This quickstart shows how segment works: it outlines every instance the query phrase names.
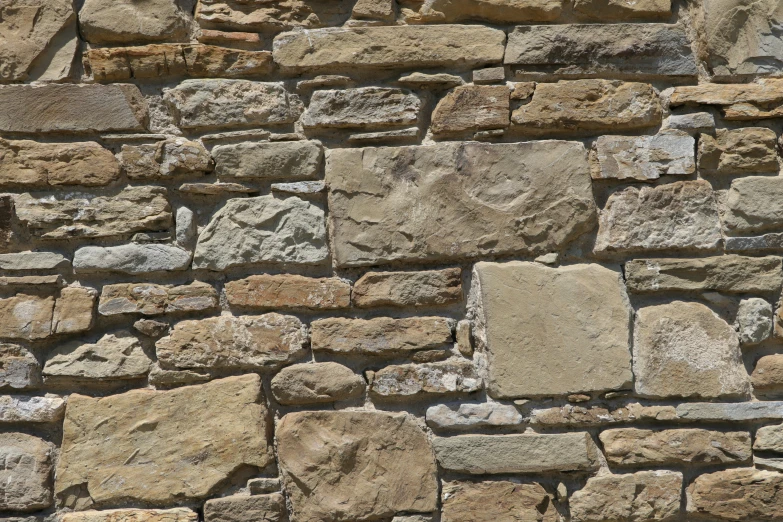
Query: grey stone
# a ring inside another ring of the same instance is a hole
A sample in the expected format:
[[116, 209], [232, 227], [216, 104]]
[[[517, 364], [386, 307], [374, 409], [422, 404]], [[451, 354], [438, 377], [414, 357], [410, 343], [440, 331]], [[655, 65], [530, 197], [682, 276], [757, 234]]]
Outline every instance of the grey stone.
[[131, 244], [110, 247], [88, 246], [76, 250], [73, 263], [74, 268], [77, 273], [99, 271], [106, 271], [130, 274], [140, 274], [186, 270], [190, 264], [192, 256], [191, 252], [173, 245], [153, 244]]
[[64, 415], [66, 402], [64, 398], [48, 395], [43, 397], [37, 396], [15, 395], [0, 395], [0, 424], [7, 423], [53, 423], [61, 421]]
[[436, 429], [444, 429], [459, 430], [488, 427], [499, 427], [514, 426], [522, 424], [524, 419], [515, 406], [497, 403], [456, 403], [454, 404], [440, 404], [429, 407], [426, 412], [426, 421], [429, 426]]
[[14, 344], [0, 343], [0, 390], [21, 390], [35, 388], [41, 384], [41, 367], [35, 356], [27, 349], [19, 345]]
[[235, 144], [218, 145], [213, 148], [212, 153], [216, 163], [215, 171], [218, 176], [246, 179], [280, 179], [289, 180], [317, 178], [323, 163], [323, 154], [322, 147], [317, 142], [309, 141], [294, 141], [290, 142], [247, 142]]
[[0, 512], [9, 510], [26, 512], [41, 510], [52, 505], [51, 474], [55, 451], [54, 445], [37, 437], [20, 433], [1, 433], [0, 438], [0, 460], [3, 464], [0, 474]]
[[753, 445], [753, 449], [759, 451], [771, 451], [777, 453], [783, 453], [783, 425], [777, 425], [773, 426], [765, 426], [758, 429], [755, 436], [755, 441]]
[[92, 44], [121, 44], [169, 41], [180, 41], [186, 38], [189, 32], [190, 17], [184, 10], [186, 3], [181, 0], [148, 0], [142, 5], [133, 0], [85, 0], [79, 14], [80, 30], [85, 39]]
[[213, 166], [210, 154], [202, 144], [198, 142], [179, 137], [175, 137], [159, 141], [153, 144], [131, 145], [123, 145], [120, 156], [123, 170], [130, 179], [165, 179], [177, 176], [200, 174], [211, 171]]
[[770, 233], [759, 236], [751, 237], [728, 237], [724, 238], [725, 249], [728, 251], [745, 252], [759, 252], [783, 250], [783, 233]]
[[672, 134], [661, 134], [652, 136], [629, 137], [617, 136], [600, 136], [595, 145], [595, 154], [598, 161], [598, 168], [593, 169], [592, 175], [593, 179], [609, 179], [650, 181], [655, 180], [664, 175], [691, 175], [696, 171], [695, 152], [695, 140], [692, 136]]
[[707, 112], [694, 113], [678, 115], [671, 115], [663, 122], [662, 130], [675, 130], [682, 131], [692, 134], [705, 132], [706, 133], [712, 132], [715, 128], [715, 121], [713, 115]]
[[76, 341], [62, 345], [48, 355], [42, 373], [47, 380], [54, 378], [58, 379], [115, 381], [114, 380], [143, 378], [149, 371], [152, 361], [145, 353], [138, 338], [126, 332], [121, 332], [114, 334], [107, 334], [93, 344]]
[[370, 391], [373, 396], [379, 399], [391, 399], [395, 400], [417, 398], [421, 396], [459, 394], [471, 393], [482, 389], [483, 383], [474, 365], [469, 361], [462, 359], [451, 359], [445, 361], [429, 363], [388, 366], [376, 372], [370, 386]]
[[383, 131], [363, 133], [351, 134], [348, 138], [347, 142], [354, 144], [365, 144], [370, 145], [375, 143], [396, 142], [408, 142], [418, 139], [420, 132], [418, 127], [410, 127], [412, 128], [389, 130], [391, 131]]
[[765, 128], [749, 127], [737, 129], [716, 129], [714, 138], [711, 134], [701, 134], [699, 142], [699, 170], [701, 174], [706, 175], [760, 174], [767, 172], [777, 173], [779, 169], [777, 149], [777, 134], [773, 130]]
[[444, 470], [473, 474], [532, 473], [548, 472], [591, 471], [598, 469], [598, 449], [588, 433], [581, 432], [562, 434], [487, 435], [461, 435], [447, 438], [437, 437], [432, 441], [439, 464]]
[[279, 478], [255, 478], [248, 480], [247, 485], [250, 495], [255, 495], [280, 492], [282, 486]]
[[182, 206], [177, 209], [175, 218], [176, 230], [176, 240], [178, 245], [184, 248], [192, 248], [197, 236], [197, 224], [195, 214], [189, 208]]
[[40, 270], [53, 270], [59, 268], [63, 268], [70, 267], [70, 260], [60, 254], [52, 252], [40, 252], [26, 251], [16, 253], [0, 254], [0, 270], [13, 271]]
[[473, 82], [475, 84], [484, 84], [501, 83], [505, 81], [505, 67], [492, 67], [489, 68], [474, 70], [472, 74]]
[[309, 105], [302, 118], [302, 124], [307, 128], [369, 128], [412, 125], [417, 123], [421, 102], [416, 95], [402, 89], [379, 87], [364, 87], [355, 89], [335, 90], [318, 90], [313, 93]]
[[760, 298], [748, 298], [740, 302], [737, 314], [737, 324], [739, 332], [740, 342], [743, 345], [754, 345], [762, 342], [769, 338], [772, 333], [773, 323], [773, 308], [771, 304], [765, 300]]
[[783, 218], [783, 177], [775, 176], [748, 176], [733, 180], [725, 201], [725, 210], [722, 216], [724, 227], [728, 235], [736, 236], [753, 234], [780, 229]]
[[754, 466], [758, 469], [773, 471], [783, 471], [783, 458], [762, 458], [754, 455], [753, 462]]
[[284, 263], [309, 265], [323, 263], [328, 257], [325, 217], [324, 212], [320, 207], [296, 197], [278, 199], [271, 196], [229, 200], [224, 207], [215, 214], [210, 222], [200, 233], [194, 255], [193, 267], [197, 269], [222, 270], [229, 268], [264, 263]]
[[248, 496], [236, 495], [208, 500], [204, 506], [204, 522], [282, 522], [286, 512], [284, 496], [278, 492], [273, 494]]
[[311, 195], [325, 192], [326, 188], [325, 182], [321, 181], [299, 181], [301, 182], [281, 183], [272, 183], [271, 188], [273, 192], [278, 192], [297, 195]]
[[362, 395], [366, 387], [364, 379], [345, 366], [332, 362], [298, 364], [283, 369], [271, 380], [271, 388], [274, 396], [283, 405], [297, 404], [304, 404], [325, 403], [356, 398]]
[[763, 402], [728, 403], [685, 403], [677, 405], [676, 412], [678, 418], [688, 421], [706, 421], [710, 422], [717, 421], [743, 422], [765, 420], [778, 420], [783, 419], [783, 402], [765, 401]]
[[429, 306], [449, 304], [462, 300], [462, 271], [458, 268], [450, 268], [445, 270], [431, 271], [405, 272], [369, 272], [363, 275], [354, 285], [352, 292], [353, 304], [361, 308], [385, 306], [403, 307], [410, 306]]

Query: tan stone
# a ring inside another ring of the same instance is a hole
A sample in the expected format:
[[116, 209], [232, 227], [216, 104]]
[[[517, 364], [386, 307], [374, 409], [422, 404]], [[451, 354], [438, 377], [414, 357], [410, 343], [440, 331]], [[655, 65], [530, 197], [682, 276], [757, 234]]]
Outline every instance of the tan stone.
[[439, 348], [453, 342], [452, 325], [450, 319], [439, 317], [415, 317], [398, 319], [383, 317], [371, 319], [336, 318], [318, 319], [311, 323], [311, 343], [313, 351], [325, 351], [345, 354], [390, 356], [412, 351]]
[[41, 382], [41, 367], [36, 358], [30, 351], [20, 345], [4, 343], [0, 343], [0, 390], [8, 391], [35, 388], [39, 386]]
[[598, 163], [593, 165], [592, 175], [593, 179], [607, 179], [653, 181], [665, 175], [687, 175], [694, 174], [696, 170], [695, 150], [695, 138], [683, 133], [673, 133], [648, 136], [600, 136], [595, 143], [593, 155]]
[[395, 6], [396, 2], [393, 0], [358, 0], [354, 5], [352, 12], [352, 18], [356, 19], [377, 20], [389, 22], [395, 20]]
[[751, 377], [754, 389], [759, 392], [772, 392], [783, 391], [783, 354], [764, 355], [757, 361]]
[[92, 510], [80, 512], [65, 513], [61, 515], [60, 522], [197, 522], [198, 518], [198, 514], [190, 509], [184, 508], [176, 508], [167, 510], [147, 509], [117, 509], [97, 511]]
[[734, 130], [722, 129], [716, 129], [716, 137], [706, 134], [701, 134], [699, 141], [699, 167], [700, 173], [709, 175], [722, 174], [744, 174], [770, 172], [778, 172], [777, 135], [772, 129], [749, 127]]
[[774, 426], [765, 426], [758, 429], [755, 435], [755, 441], [753, 445], [753, 450], [764, 451], [771, 451], [777, 453], [783, 453], [783, 425], [778, 425]]
[[218, 307], [218, 295], [214, 287], [206, 283], [196, 281], [188, 285], [178, 286], [167, 286], [144, 283], [130, 283], [105, 285], [102, 290], [98, 311], [101, 315], [108, 316], [122, 314], [138, 313], [149, 316], [175, 312], [187, 312], [211, 310]]
[[468, 85], [457, 87], [446, 95], [438, 104], [433, 112], [431, 128], [433, 133], [437, 136], [446, 136], [491, 129], [503, 129], [509, 126], [510, 106], [510, 91], [506, 85]]
[[211, 151], [216, 163], [215, 173], [222, 178], [228, 177], [252, 180], [280, 179], [285, 180], [311, 179], [319, 177], [323, 163], [323, 149], [319, 143], [312, 141], [294, 141], [290, 142], [247, 142], [232, 144], [218, 145]]
[[556, 20], [561, 13], [564, 0], [435, 0], [431, 2], [426, 2], [416, 11], [405, 9], [401, 10], [407, 23], [451, 23], [465, 21], [485, 21], [501, 24], [539, 22], [550, 22]]
[[483, 382], [472, 362], [464, 359], [452, 359], [440, 362], [388, 366], [375, 372], [370, 388], [371, 394], [380, 399], [391, 399], [396, 400], [417, 399], [423, 396], [461, 394], [473, 393], [483, 388]]
[[687, 86], [675, 87], [670, 99], [671, 106], [704, 104], [717, 106], [723, 109], [724, 118], [730, 121], [735, 120], [753, 120], [780, 117], [783, 113], [783, 80], [768, 79], [746, 84], [704, 84], [696, 86]]
[[290, 29], [340, 25], [350, 16], [351, 2], [338, 1], [334, 2], [320, 2], [316, 0], [280, 0], [273, 3], [257, 3], [248, 4], [246, 0], [202, 0], [197, 4], [196, 19], [201, 27], [224, 30], [272, 33]]
[[299, 364], [284, 368], [271, 380], [271, 389], [276, 399], [282, 404], [288, 405], [324, 403], [350, 399], [359, 397], [364, 393], [365, 387], [364, 379], [345, 366], [332, 362]]
[[339, 278], [312, 278], [290, 274], [273, 275], [269, 274], [254, 275], [242, 280], [228, 282], [225, 286], [226, 296], [230, 305], [252, 309], [338, 309], [350, 307], [351, 285]]
[[126, 332], [105, 335], [95, 343], [84, 343], [77, 341], [67, 343], [50, 352], [47, 357], [43, 371], [44, 378], [57, 380], [98, 381], [114, 382], [118, 380], [143, 378], [149, 371], [152, 361], [145, 353], [138, 339]]
[[286, 511], [284, 498], [279, 492], [269, 495], [258, 495], [248, 496], [236, 495], [208, 500], [204, 506], [204, 522], [279, 522], [286, 520], [285, 515]]
[[604, 22], [615, 22], [620, 21], [668, 19], [671, 15], [672, 8], [670, 0], [576, 0], [574, 4], [574, 10], [580, 18]]
[[402, 307], [411, 306], [431, 306], [449, 304], [462, 300], [462, 271], [458, 267], [436, 271], [404, 272], [369, 272], [362, 276], [354, 285], [352, 294], [354, 305], [362, 308], [386, 306]]
[[751, 468], [737, 468], [698, 476], [687, 490], [687, 512], [691, 515], [709, 516], [711, 520], [726, 521], [766, 520], [771, 521], [783, 518], [783, 474], [775, 472], [758, 470]]
[[181, 175], [191, 175], [211, 171], [214, 166], [210, 154], [201, 143], [187, 140], [183, 138], [170, 138], [153, 144], [133, 145], [123, 145], [120, 157], [123, 171], [130, 179], [137, 180], [157, 179]]
[[43, 297], [19, 293], [13, 297], [0, 300], [0, 338], [7, 339], [15, 339], [34, 340], [46, 338], [51, 334], [53, 308], [56, 300], [52, 297]]
[[37, 437], [20, 433], [0, 433], [0, 461], [2, 465], [0, 469], [0, 511], [35, 511], [49, 507], [52, 503], [51, 474], [55, 451], [54, 445]]
[[95, 302], [97, 298], [97, 290], [90, 288], [74, 286], [63, 288], [54, 306], [52, 324], [52, 332], [59, 334], [76, 333], [88, 331], [93, 326]]
[[62, 451], [57, 469], [55, 490], [63, 506], [84, 508], [122, 502], [140, 502], [162, 507], [212, 495], [240, 466], [265, 467], [271, 460], [265, 435], [266, 417], [260, 378], [255, 374], [213, 381], [209, 383], [166, 391], [136, 390], [103, 398], [92, 398], [74, 394], [69, 397], [64, 426]]
[[450, 482], [443, 485], [442, 498], [443, 496], [442, 522], [462, 522], [470, 520], [472, 522], [557, 522], [559, 518], [551, 498], [539, 484], [520, 484], [504, 481], [472, 482]]
[[733, 236], [742, 235], [756, 235], [760, 232], [780, 230], [780, 217], [783, 212], [783, 202], [780, 197], [783, 192], [783, 177], [777, 176], [749, 176], [738, 178], [733, 180], [726, 196], [722, 216], [723, 225], [728, 234]]
[[582, 406], [569, 404], [559, 407], [534, 409], [530, 412], [529, 421], [532, 425], [582, 427], [597, 426], [636, 421], [669, 421], [676, 420], [677, 416], [674, 406], [644, 406], [638, 403], [631, 403], [612, 409], [601, 406]]
[[95, 186], [106, 185], [118, 179], [120, 173], [117, 161], [112, 153], [95, 142], [57, 143], [40, 143], [28, 140], [9, 141], [0, 138], [0, 186], [40, 187], [70, 185]]
[[146, 1], [143, 5], [134, 0], [85, 0], [79, 14], [80, 31], [85, 40], [93, 44], [120, 44], [184, 40], [188, 34], [190, 17], [183, 8], [185, 3], [177, 0], [156, 0]]
[[215, 369], [243, 369], [252, 370], [275, 369], [301, 359], [306, 353], [306, 335], [302, 323], [295, 317], [270, 313], [259, 316], [225, 316], [178, 322], [168, 336], [157, 341], [156, 346], [158, 360], [163, 368], [176, 369], [208, 368]]
[[263, 49], [263, 39], [261, 35], [257, 33], [230, 31], [224, 31], [205, 29], [201, 29], [200, 33], [197, 40], [202, 43], [241, 49], [252, 50], [259, 50]]
[[421, 102], [417, 96], [409, 91], [397, 88], [375, 87], [362, 87], [342, 90], [316, 90], [312, 95], [308, 107], [301, 120], [304, 127], [324, 129], [333, 128], [356, 128], [360, 129], [415, 125], [418, 120]]
[[321, 411], [288, 413], [277, 426], [278, 455], [287, 494], [293, 508], [292, 519], [298, 522], [334, 522], [389, 518], [399, 512], [431, 512], [436, 510], [438, 493], [437, 468], [431, 445], [423, 432], [408, 415], [363, 411]]
[[657, 95], [650, 84], [590, 79], [537, 84], [531, 102], [513, 111], [511, 119], [519, 132], [536, 135], [591, 134], [632, 130], [637, 130], [660, 125], [662, 120], [661, 106]]

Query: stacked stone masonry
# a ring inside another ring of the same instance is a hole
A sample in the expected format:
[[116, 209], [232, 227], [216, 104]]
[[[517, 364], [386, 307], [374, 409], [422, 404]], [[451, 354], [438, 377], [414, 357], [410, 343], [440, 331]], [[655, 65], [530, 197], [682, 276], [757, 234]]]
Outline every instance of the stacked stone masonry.
[[783, 0], [0, 0], [0, 522], [783, 522]]

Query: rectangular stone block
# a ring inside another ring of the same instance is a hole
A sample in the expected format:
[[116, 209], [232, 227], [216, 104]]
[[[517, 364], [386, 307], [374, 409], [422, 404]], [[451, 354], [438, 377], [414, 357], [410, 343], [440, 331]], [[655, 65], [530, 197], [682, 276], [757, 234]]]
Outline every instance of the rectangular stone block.
[[422, 396], [435, 395], [462, 394], [476, 392], [482, 388], [483, 382], [474, 366], [470, 361], [463, 359], [455, 359], [441, 362], [388, 366], [376, 372], [371, 383], [370, 392], [378, 399], [392, 399], [397, 400], [416, 399]]
[[754, 83], [736, 84], [720, 84], [714, 83], [689, 86], [676, 87], [670, 96], [670, 104], [674, 107], [682, 105], [711, 105], [721, 108], [725, 119], [731, 121], [752, 120], [781, 117], [783, 113], [783, 80], [775, 79], [765, 79]]
[[448, 304], [456, 302], [462, 299], [462, 271], [458, 267], [435, 271], [405, 272], [369, 272], [362, 276], [354, 285], [352, 294], [354, 304], [360, 308], [389, 306], [399, 307], [414, 306], [431, 306]]
[[245, 31], [257, 37], [259, 32], [268, 34], [297, 28], [310, 29], [323, 26], [341, 26], [350, 16], [353, 2], [341, 0], [325, 2], [314, 0], [305, 0], [299, 1], [285, 0], [272, 3], [243, 0], [200, 0], [194, 15], [201, 28], [225, 31], [225, 34], [238, 35], [237, 31]]
[[652, 136], [629, 137], [619, 136], [600, 136], [595, 144], [594, 156], [599, 165], [593, 167], [592, 174], [593, 179], [607, 179], [653, 181], [664, 175], [690, 175], [696, 172], [695, 149], [695, 140], [692, 136], [677, 134], [661, 134]]
[[783, 215], [783, 177], [773, 176], [748, 176], [733, 180], [725, 199], [725, 210], [722, 215], [723, 226], [728, 236], [744, 236], [764, 232], [780, 230], [783, 226], [780, 216]]
[[317, 90], [312, 94], [309, 105], [302, 118], [302, 123], [305, 128], [347, 128], [375, 128], [393, 126], [408, 126], [417, 124], [421, 102], [415, 94], [403, 89], [379, 87], [364, 87], [355, 89], [335, 90]]
[[687, 511], [689, 515], [706, 517], [710, 520], [721, 521], [758, 520], [773, 521], [783, 518], [783, 505], [780, 492], [783, 487], [783, 473], [746, 468], [737, 468], [700, 475], [687, 489]]
[[53, 252], [26, 251], [6, 254], [0, 254], [0, 270], [9, 271], [50, 270], [61, 268], [70, 267], [70, 260], [61, 255]]
[[[442, 493], [443, 503], [441, 522], [483, 522], [516, 521], [556, 522], [560, 519], [552, 499], [541, 485], [536, 483], [526, 484], [504, 481], [466, 482], [444, 482]], [[425, 522], [414, 520], [402, 520], [398, 522]]]
[[0, 434], [0, 503], [0, 511], [14, 511], [29, 512], [44, 509], [52, 505], [52, 497], [51, 478], [53, 463], [55, 456], [55, 446], [51, 443], [39, 438], [27, 434], [10, 432]]
[[132, 180], [154, 180], [185, 175], [198, 176], [213, 170], [213, 163], [210, 154], [200, 142], [187, 140], [181, 137], [175, 137], [149, 144], [131, 145], [127, 144], [122, 146], [120, 158], [123, 172]]
[[51, 333], [53, 310], [55, 303], [54, 297], [46, 297], [19, 293], [12, 297], [0, 300], [0, 338], [9, 339], [37, 340], [48, 337]]
[[783, 250], [783, 233], [769, 233], [758, 236], [746, 237], [724, 237], [725, 250], [729, 252], [739, 252], [748, 253], [755, 252], [776, 251]]
[[327, 157], [326, 178], [329, 189], [329, 206], [332, 223], [334, 254], [338, 266], [363, 266], [395, 261], [414, 262], [470, 258], [488, 254], [537, 253], [559, 248], [593, 227], [595, 212], [587, 154], [581, 142], [545, 141], [509, 144], [449, 143], [418, 147], [343, 149], [331, 150]]
[[262, 275], [254, 275], [242, 280], [228, 282], [225, 286], [226, 298], [231, 306], [253, 309], [314, 309], [323, 310], [347, 308], [350, 306], [351, 285], [340, 278], [312, 278], [289, 274], [272, 275], [267, 273]]
[[13, 424], [20, 423], [54, 423], [62, 421], [65, 411], [65, 399], [50, 395], [45, 397], [18, 395], [1, 395], [0, 400], [0, 424], [5, 423]]
[[715, 138], [709, 134], [701, 134], [699, 141], [699, 171], [703, 175], [742, 174], [763, 173], [768, 172], [777, 173], [779, 169], [777, 149], [777, 134], [773, 130], [765, 128], [748, 127], [739, 129], [717, 129]]
[[685, 403], [677, 405], [676, 410], [677, 417], [682, 420], [691, 421], [721, 422], [725, 421], [736, 422], [744, 422], [764, 420], [778, 420], [783, 419], [783, 402], [769, 401], [761, 402], [727, 403]]
[[279, 522], [286, 519], [285, 500], [280, 492], [268, 495], [256, 495], [250, 496], [236, 495], [208, 500], [204, 506], [204, 522]]
[[0, 343], [0, 390], [8, 391], [29, 389], [38, 387], [41, 383], [41, 367], [37, 359], [34, 354], [24, 347], [16, 344]]
[[188, 285], [176, 286], [170, 286], [142, 283], [128, 283], [105, 285], [102, 289], [98, 310], [100, 315], [107, 316], [129, 314], [139, 314], [150, 316], [166, 313], [204, 311], [218, 308], [218, 295], [213, 285], [196, 281]]
[[345, 354], [390, 356], [412, 351], [441, 348], [453, 342], [452, 321], [442, 317], [417, 317], [397, 319], [383, 317], [370, 319], [328, 318], [311, 322], [311, 343], [313, 351], [325, 351]]
[[99, 272], [104, 271], [131, 274], [140, 274], [186, 270], [190, 265], [192, 253], [176, 246], [161, 244], [139, 244], [134, 243], [130, 244], [109, 247], [91, 246], [80, 248], [75, 252], [73, 263], [76, 273]]
[[97, 511], [93, 510], [78, 512], [65, 513], [61, 515], [60, 522], [197, 522], [199, 516], [196, 512], [186, 508], [175, 508], [171, 509], [114, 509]]
[[574, 0], [574, 11], [580, 19], [605, 22], [668, 19], [671, 15], [672, 8], [671, 0], [641, 0], [637, 1], [619, 0]]
[[424, 5], [415, 10], [406, 7], [401, 11], [406, 22], [411, 24], [430, 23], [440, 24], [467, 21], [484, 21], [504, 25], [512, 23], [547, 22], [555, 21], [562, 12], [564, 0], [507, 0], [500, 2], [489, 0], [436, 0]]
[[323, 149], [317, 142], [309, 141], [294, 141], [290, 142], [248, 142], [233, 144], [217, 145], [212, 150], [212, 155], [215, 161], [215, 172], [218, 176], [245, 179], [313, 179], [319, 176], [323, 162]]

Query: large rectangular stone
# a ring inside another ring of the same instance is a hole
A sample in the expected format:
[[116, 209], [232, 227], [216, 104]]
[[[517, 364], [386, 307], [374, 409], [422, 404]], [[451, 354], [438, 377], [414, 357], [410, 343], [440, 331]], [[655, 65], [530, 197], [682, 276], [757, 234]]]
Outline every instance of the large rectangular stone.
[[114, 509], [97, 511], [93, 510], [78, 512], [64, 513], [61, 515], [60, 522], [198, 522], [198, 515], [196, 512], [186, 508], [163, 509]]
[[324, 310], [346, 308], [350, 306], [351, 287], [349, 283], [339, 278], [312, 278], [291, 274], [263, 274], [250, 276], [244, 279], [226, 283], [225, 288], [226, 297], [230, 305], [251, 309], [311, 309]]
[[51, 479], [52, 465], [55, 456], [55, 447], [52, 443], [24, 433], [0, 433], [0, 494], [0, 512], [15, 511], [27, 512], [42, 510], [52, 505]]
[[781, 501], [781, 489], [783, 489], [783, 473], [755, 469], [751, 467], [724, 470], [698, 476], [687, 489], [687, 511], [690, 517], [713, 521], [765, 521], [774, 522], [783, 519], [783, 501]]
[[699, 170], [701, 175], [742, 174], [778, 173], [779, 169], [777, 149], [777, 133], [769, 128], [748, 127], [737, 129], [717, 129], [714, 137], [709, 134], [701, 134], [699, 141]]
[[341, 26], [350, 16], [354, 2], [342, 0], [324, 2], [317, 0], [277, 1], [273, 3], [254, 0], [199, 0], [195, 14], [195, 19], [202, 28], [224, 31], [229, 35], [243, 34], [234, 31], [245, 31], [258, 38], [258, 33], [276, 33], [297, 28], [308, 29], [325, 26]]
[[444, 24], [465, 21], [483, 21], [503, 25], [514, 23], [547, 22], [555, 21], [562, 11], [565, 0], [506, 0], [502, 1], [490, 0], [433, 0], [420, 5], [417, 12], [409, 8], [401, 10], [405, 21], [410, 24], [429, 23]]
[[426, 146], [332, 150], [327, 157], [326, 178], [329, 189], [329, 206], [333, 228], [334, 255], [338, 266], [363, 266], [395, 261], [425, 261], [470, 258], [488, 254], [535, 253], [559, 248], [594, 226], [595, 210], [586, 151], [580, 142], [544, 141], [508, 144], [448, 143]]

